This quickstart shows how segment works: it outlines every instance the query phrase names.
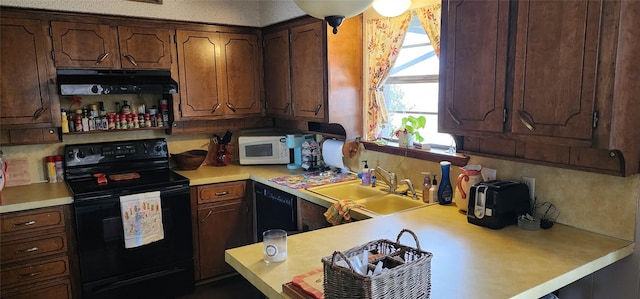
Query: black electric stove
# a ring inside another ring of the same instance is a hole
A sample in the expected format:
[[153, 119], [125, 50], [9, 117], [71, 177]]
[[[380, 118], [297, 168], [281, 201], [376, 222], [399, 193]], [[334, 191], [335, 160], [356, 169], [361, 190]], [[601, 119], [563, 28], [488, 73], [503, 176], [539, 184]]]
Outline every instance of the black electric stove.
[[[81, 285], [83, 298], [173, 298], [193, 291], [194, 279], [189, 180], [169, 169], [167, 142], [163, 139], [137, 140], [69, 145], [65, 146], [65, 177], [73, 195]], [[160, 193], [164, 239], [133, 248], [125, 248], [120, 196], [157, 191]]]

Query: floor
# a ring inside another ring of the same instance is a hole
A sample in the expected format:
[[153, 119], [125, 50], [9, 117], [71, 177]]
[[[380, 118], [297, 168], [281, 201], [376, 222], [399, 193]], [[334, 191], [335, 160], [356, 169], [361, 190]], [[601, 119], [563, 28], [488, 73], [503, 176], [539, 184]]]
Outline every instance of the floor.
[[176, 299], [205, 299], [203, 298], [212, 299], [263, 299], [267, 298], [245, 279], [240, 275], [236, 275], [227, 278], [196, 287], [195, 291], [191, 294], [180, 297]]

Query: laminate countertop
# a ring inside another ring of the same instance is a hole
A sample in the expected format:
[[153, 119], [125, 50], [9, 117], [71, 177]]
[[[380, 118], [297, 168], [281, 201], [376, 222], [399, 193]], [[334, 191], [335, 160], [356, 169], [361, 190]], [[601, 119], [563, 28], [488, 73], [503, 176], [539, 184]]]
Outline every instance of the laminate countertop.
[[[281, 263], [265, 264], [262, 259], [262, 243], [226, 250], [225, 260], [269, 298], [289, 298], [282, 292], [282, 284], [291, 281], [293, 277], [322, 267], [321, 257], [330, 255], [336, 250], [343, 251], [374, 240], [387, 239], [394, 241], [403, 227], [417, 233], [421, 248], [434, 254], [431, 264], [431, 298], [537, 298], [560, 288], [632, 254], [635, 243], [630, 241], [618, 239], [559, 224], [547, 230], [525, 231], [512, 226], [499, 230], [488, 229], [467, 223], [465, 215], [461, 214], [455, 206], [434, 205], [386, 216], [380, 216], [357, 209], [351, 215], [360, 221], [295, 235], [288, 237], [288, 259]], [[282, 176], [303, 174], [301, 170], [288, 170], [284, 165], [262, 166], [242, 166], [233, 164], [225, 167], [201, 166], [198, 170], [177, 172], [189, 178], [192, 186], [231, 181], [250, 179], [290, 193], [306, 200], [328, 207], [334, 201], [301, 189], [293, 189], [273, 183], [270, 179]], [[73, 198], [66, 184], [41, 183], [5, 188], [2, 192], [0, 213], [4, 213], [73, 203]], [[414, 240], [406, 233], [400, 241], [405, 245], [414, 246]]]

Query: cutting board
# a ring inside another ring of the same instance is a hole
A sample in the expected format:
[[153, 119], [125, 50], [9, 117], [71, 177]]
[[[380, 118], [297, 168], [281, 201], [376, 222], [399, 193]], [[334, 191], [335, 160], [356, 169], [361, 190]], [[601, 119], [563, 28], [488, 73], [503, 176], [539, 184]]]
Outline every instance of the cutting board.
[[29, 169], [29, 163], [28, 158], [15, 158], [4, 160], [7, 165], [6, 182], [6, 187], [25, 185], [31, 184], [30, 174]]

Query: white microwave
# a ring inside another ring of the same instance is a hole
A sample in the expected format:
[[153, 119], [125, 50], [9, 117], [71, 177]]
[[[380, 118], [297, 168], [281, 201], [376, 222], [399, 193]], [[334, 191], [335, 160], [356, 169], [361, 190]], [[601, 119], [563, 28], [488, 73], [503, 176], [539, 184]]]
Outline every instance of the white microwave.
[[286, 144], [286, 136], [242, 136], [238, 137], [239, 151], [239, 160], [241, 165], [272, 164], [286, 164], [290, 163], [290, 150]]

